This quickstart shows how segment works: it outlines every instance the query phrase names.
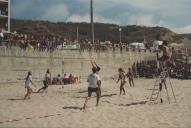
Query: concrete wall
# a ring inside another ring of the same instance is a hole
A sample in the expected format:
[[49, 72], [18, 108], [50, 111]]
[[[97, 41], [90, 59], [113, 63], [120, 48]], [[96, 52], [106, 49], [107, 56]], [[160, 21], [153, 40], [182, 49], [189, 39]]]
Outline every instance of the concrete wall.
[[52, 53], [48, 52], [44, 52], [22, 51], [18, 48], [6, 49], [5, 47], [1, 47], [0, 50], [0, 84], [10, 82], [25, 82], [23, 80], [26, 76], [28, 71], [32, 71], [33, 77], [36, 80], [42, 80], [47, 68], [49, 68], [53, 76], [55, 76], [60, 73], [61, 74], [63, 70], [67, 74], [73, 73], [77, 76], [87, 76], [91, 71], [91, 65], [90, 60], [94, 60], [98, 63], [101, 68], [101, 72], [100, 73], [102, 78], [109, 78], [117, 74], [117, 69], [120, 67], [124, 68], [127, 72], [128, 67], [130, 67], [133, 63], [142, 60], [146, 60], [151, 59], [155, 56], [153, 54], [146, 52], [148, 53], [129, 52], [125, 51], [121, 52], [117, 51], [110, 51], [98, 53], [85, 51], [86, 52], [80, 52], [77, 50], [72, 50], [56, 51]]

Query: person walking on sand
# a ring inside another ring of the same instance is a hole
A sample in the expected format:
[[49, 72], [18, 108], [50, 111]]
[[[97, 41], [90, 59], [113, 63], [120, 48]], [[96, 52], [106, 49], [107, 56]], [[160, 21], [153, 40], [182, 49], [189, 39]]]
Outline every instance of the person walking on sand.
[[130, 87], [134, 87], [134, 77], [133, 72], [131, 68], [129, 68], [127, 74], [126, 75], [129, 79], [129, 81]]
[[37, 91], [40, 92], [41, 90], [45, 91], [48, 87], [49, 84], [51, 80], [51, 74], [49, 70], [48, 68], [47, 71], [45, 75], [45, 77], [43, 81], [44, 86]]
[[28, 74], [25, 80], [25, 87], [27, 90], [27, 92], [24, 97], [24, 101], [26, 98], [30, 99], [30, 96], [33, 91], [31, 87], [33, 84], [36, 88], [36, 85], [33, 83], [32, 78], [32, 73], [30, 72], [28, 72]]
[[100, 93], [98, 89], [100, 86], [101, 81], [98, 79], [100, 79], [98, 74], [96, 74], [97, 69], [94, 67], [92, 69], [92, 73], [89, 75], [87, 80], [88, 84], [88, 95], [86, 99], [85, 98], [85, 102], [84, 105], [82, 109], [85, 110], [86, 108], [87, 103], [89, 99], [90, 99], [93, 92], [95, 92], [97, 97], [96, 107], [97, 106], [99, 105]]
[[126, 93], [124, 87], [125, 83], [126, 85], [126, 81], [125, 76], [126, 78], [124, 70], [121, 68], [118, 69], [119, 75], [119, 79], [118, 77], [117, 84], [120, 80], [121, 81], [120, 84], [120, 96], [123, 90], [123, 95], [127, 94]]

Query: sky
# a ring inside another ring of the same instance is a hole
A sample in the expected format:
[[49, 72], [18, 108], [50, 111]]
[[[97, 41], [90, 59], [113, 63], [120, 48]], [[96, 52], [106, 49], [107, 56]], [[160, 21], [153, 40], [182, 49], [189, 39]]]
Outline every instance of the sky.
[[[112, 23], [120, 25], [120, 26], [133, 25], [137, 24], [138, 25], [151, 26], [149, 27], [157, 26], [166, 27], [177, 33], [191, 33], [191, 0], [93, 0], [94, 5], [94, 22], [108, 23]], [[42, 20], [46, 20], [54, 22], [90, 22], [90, 0], [11, 0], [11, 18], [20, 19]]]

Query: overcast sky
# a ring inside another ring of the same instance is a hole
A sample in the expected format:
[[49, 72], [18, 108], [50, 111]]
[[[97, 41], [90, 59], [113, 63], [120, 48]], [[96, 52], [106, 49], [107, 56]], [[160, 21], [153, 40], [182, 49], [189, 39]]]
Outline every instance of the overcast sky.
[[[161, 26], [169, 28], [174, 31], [178, 33], [191, 33], [191, 0], [94, 0], [94, 22], [110, 23], [114, 23], [120, 25], [134, 25], [137, 23], [138, 25], [155, 26]], [[90, 12], [89, 14], [90, 6], [90, 0], [11, 0], [11, 18], [23, 19], [42, 20], [47, 20], [55, 22], [59, 21], [63, 21], [68, 22], [68, 21], [77, 22], [90, 22]]]

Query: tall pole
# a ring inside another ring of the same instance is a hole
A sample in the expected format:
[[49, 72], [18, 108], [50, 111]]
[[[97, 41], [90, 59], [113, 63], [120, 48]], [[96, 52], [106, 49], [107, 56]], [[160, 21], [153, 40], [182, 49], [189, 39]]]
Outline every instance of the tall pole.
[[91, 39], [93, 45], [94, 42], [94, 27], [93, 14], [93, 0], [91, 0], [90, 3], [90, 10], [91, 24]]
[[120, 44], [121, 42], [121, 30], [120, 32]]
[[119, 34], [120, 38], [120, 44], [121, 42], [121, 34], [122, 28], [119, 28], [119, 32], [120, 36]]
[[11, 0], [8, 0], [8, 32], [10, 32], [10, 10], [11, 12], [10, 7], [11, 3], [10, 5]]
[[79, 30], [77, 26], [77, 45], [79, 42]]

